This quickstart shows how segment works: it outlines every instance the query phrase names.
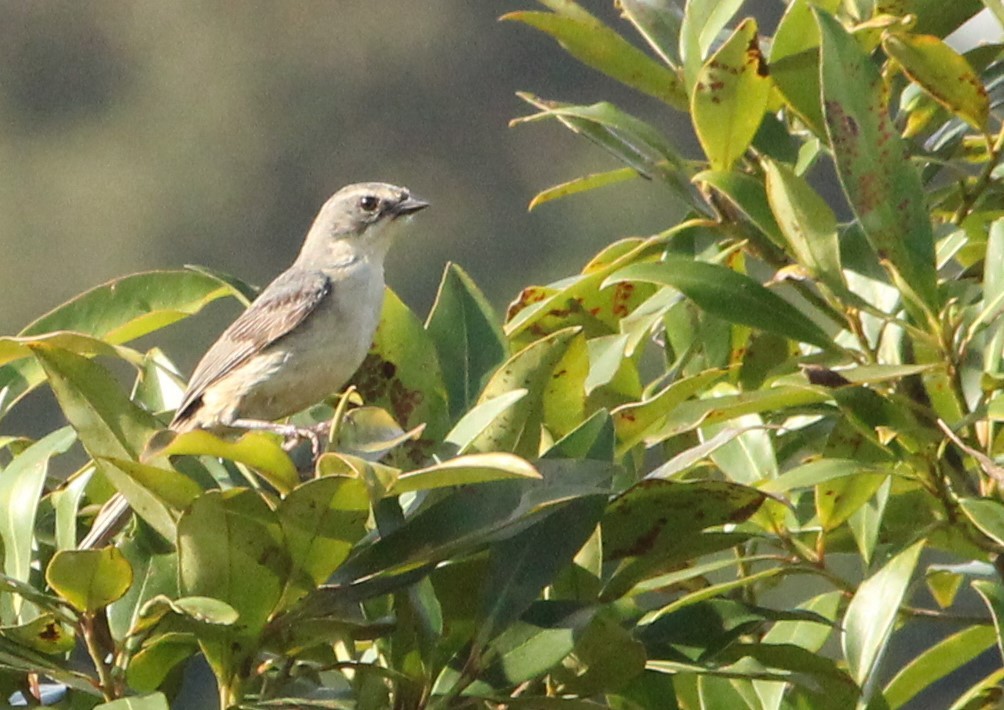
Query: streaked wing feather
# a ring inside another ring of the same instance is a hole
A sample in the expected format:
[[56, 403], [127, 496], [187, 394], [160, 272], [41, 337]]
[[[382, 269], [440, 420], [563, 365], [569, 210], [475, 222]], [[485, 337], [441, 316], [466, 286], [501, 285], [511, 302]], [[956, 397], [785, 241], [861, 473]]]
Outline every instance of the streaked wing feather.
[[310, 315], [332, 290], [331, 280], [324, 273], [299, 271], [294, 274], [287, 272], [276, 279], [258, 297], [221, 335], [205, 354], [194, 371], [182, 402], [175, 415], [172, 425], [191, 415], [190, 409], [206, 391], [207, 387], [248, 360], [252, 356], [292, 331]]

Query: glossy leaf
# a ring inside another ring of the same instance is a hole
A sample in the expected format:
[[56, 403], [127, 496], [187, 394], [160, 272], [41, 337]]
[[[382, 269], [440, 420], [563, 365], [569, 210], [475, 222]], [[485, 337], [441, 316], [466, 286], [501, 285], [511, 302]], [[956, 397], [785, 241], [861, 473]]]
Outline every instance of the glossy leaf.
[[706, 170], [694, 176], [694, 182], [708, 185], [727, 197], [750, 221], [774, 243], [779, 245], [783, 243], [781, 231], [768, 203], [763, 183], [748, 175], [734, 171]]
[[729, 321], [775, 333], [831, 351], [837, 348], [823, 330], [800, 311], [782, 298], [749, 277], [721, 265], [675, 257], [671, 257], [659, 263], [628, 266], [611, 276], [610, 281], [645, 281], [675, 287], [707, 312]]
[[687, 106], [683, 88], [679, 78], [672, 70], [659, 64], [625, 40], [618, 34], [593, 17], [588, 19], [551, 13], [522, 11], [505, 14], [501, 19], [519, 21], [545, 32], [555, 38], [563, 48], [578, 60], [629, 86], [661, 100], [673, 107], [682, 110]]
[[[208, 303], [228, 295], [237, 295], [232, 286], [209, 274], [185, 270], [140, 273], [113, 280], [86, 292], [40, 317], [21, 331], [20, 336], [36, 336], [57, 331], [74, 331], [105, 340], [112, 344], [125, 343], [197, 312]], [[43, 372], [37, 363], [25, 360], [0, 368], [0, 389], [7, 388], [9, 393], [3, 402], [3, 412], [43, 380]]]
[[254, 647], [254, 643], [280, 599], [291, 565], [277, 517], [257, 492], [245, 489], [234, 489], [222, 492], [211, 491], [199, 497], [178, 522], [178, 545], [180, 590], [183, 595], [212, 597], [228, 604], [239, 613], [240, 625], [209, 638], [200, 638], [200, 646], [218, 678], [227, 679]]
[[680, 32], [680, 53], [683, 65], [688, 93], [692, 92], [699, 72], [712, 45], [742, 5], [742, 0], [687, 0]]
[[[67, 451], [75, 440], [74, 432], [68, 426], [53, 432], [30, 446], [12, 460], [0, 473], [0, 537], [3, 553], [3, 573], [8, 577], [21, 582], [29, 582], [35, 538], [35, 521], [51, 457]], [[8, 625], [29, 620], [35, 614], [24, 608], [24, 600], [19, 596], [8, 594], [0, 594], [0, 621]]]
[[890, 709], [895, 710], [908, 702], [926, 688], [975, 658], [996, 642], [996, 634], [994, 628], [987, 626], [972, 626], [942, 639], [915, 657], [890, 680], [882, 693]]
[[989, 112], [989, 101], [986, 89], [965, 59], [947, 44], [938, 38], [930, 35], [903, 33], [888, 33], [883, 37], [882, 45], [887, 54], [898, 62], [906, 74], [944, 107], [963, 118], [978, 130], [985, 130]]
[[108, 371], [97, 363], [82, 356], [61, 349], [36, 344], [30, 347], [45, 370], [51, 387], [67, 419], [77, 432], [81, 442], [91, 455], [137, 460], [150, 437], [161, 425], [153, 416], [133, 403]]
[[969, 520], [984, 534], [991, 538], [998, 544], [1004, 544], [1004, 504], [995, 499], [987, 498], [961, 498], [958, 502], [959, 507]]
[[[292, 562], [291, 582], [308, 590], [323, 582], [348, 557], [353, 545], [365, 534], [365, 524], [369, 514], [369, 496], [364, 484], [360, 479], [341, 476], [326, 476], [301, 484], [281, 501], [276, 511]], [[300, 580], [299, 575], [306, 575], [306, 580]]]
[[293, 462], [277, 441], [275, 436], [264, 432], [248, 432], [235, 441], [225, 439], [203, 430], [195, 430], [174, 435], [164, 446], [158, 440], [151, 444], [157, 448], [153, 452], [158, 456], [169, 456], [182, 455], [218, 457], [242, 463], [250, 467], [279, 491], [286, 494], [299, 483], [299, 475]]
[[540, 479], [540, 475], [532, 465], [522, 458], [503, 452], [471, 454], [446, 460], [429, 467], [414, 470], [401, 474], [389, 489], [389, 493], [394, 494], [452, 486], [462, 485], [514, 478]]
[[131, 565], [116, 547], [108, 547], [100, 550], [65, 550], [57, 552], [51, 560], [46, 570], [46, 580], [50, 586], [79, 611], [94, 612], [121, 598], [128, 590], [133, 580], [133, 571]]
[[622, 0], [620, 7], [627, 18], [643, 36], [650, 46], [669, 67], [677, 67], [680, 63], [678, 46], [683, 14], [679, 6], [672, 0]]
[[433, 338], [449, 398], [451, 420], [455, 420], [464, 413], [477, 398], [487, 376], [506, 358], [506, 346], [498, 320], [487, 300], [470, 277], [458, 266], [451, 263], [445, 269], [436, 299], [425, 326]]
[[850, 674], [860, 685], [865, 686], [876, 669], [880, 660], [886, 649], [900, 606], [903, 601], [919, 556], [925, 545], [925, 541], [920, 541], [896, 555], [876, 573], [864, 581], [858, 588], [848, 607], [845, 615], [842, 645]]
[[594, 532], [605, 507], [606, 495], [593, 495], [572, 500], [568, 504], [559, 506], [526, 529], [492, 546], [489, 553], [489, 568], [485, 580], [483, 608], [478, 625], [480, 641], [484, 642], [519, 618], [545, 587], [553, 582], [556, 575], [566, 566]]
[[759, 49], [756, 21], [751, 18], [743, 21], [731, 36], [697, 73], [691, 97], [691, 112], [697, 135], [713, 169], [726, 171], [745, 153], [758, 129], [765, 111], [771, 84], [766, 62]]
[[613, 170], [583, 176], [564, 182], [541, 191], [534, 196], [527, 207], [530, 211], [543, 204], [561, 198], [638, 178], [640, 173], [631, 168], [621, 168]]
[[711, 526], [743, 521], [755, 512], [766, 497], [754, 488], [721, 481], [704, 481], [681, 483], [649, 478], [637, 484], [615, 498], [608, 507], [602, 522], [605, 560], [613, 560], [630, 556], [644, 555], [668, 541], [697, 532]]
[[[537, 341], [513, 356], [498, 369], [484, 389], [478, 404], [493, 400], [513, 390], [526, 390], [527, 394], [499, 414], [492, 423], [467, 445], [467, 450], [472, 452], [507, 451], [529, 458], [537, 455], [540, 441], [540, 429], [544, 421], [544, 402], [559, 365], [577, 341], [585, 359], [585, 347], [577, 330], [569, 328]], [[577, 407], [580, 411], [585, 396], [584, 381], [586, 372], [582, 370], [581, 375], [579, 403]]]
[[821, 60], [822, 94], [827, 131], [843, 189], [866, 236], [879, 257], [897, 271], [928, 310], [937, 311], [937, 297], [933, 231], [922, 196], [923, 192], [918, 173], [908, 159], [906, 149], [888, 115], [888, 91], [871, 59], [839, 22], [827, 13], [816, 10], [822, 39]]
[[766, 193], [777, 223], [799, 264], [838, 294], [845, 293], [847, 289], [840, 258], [836, 217], [828, 205], [805, 181], [785, 165], [764, 159], [763, 163], [766, 174]]

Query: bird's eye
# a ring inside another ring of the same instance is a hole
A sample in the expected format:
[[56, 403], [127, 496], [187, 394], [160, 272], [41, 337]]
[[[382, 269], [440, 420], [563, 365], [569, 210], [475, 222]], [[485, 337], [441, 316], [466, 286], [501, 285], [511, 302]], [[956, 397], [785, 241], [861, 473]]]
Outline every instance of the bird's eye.
[[380, 202], [378, 198], [372, 195], [365, 195], [359, 199], [359, 205], [361, 209], [367, 212], [374, 212], [379, 206]]

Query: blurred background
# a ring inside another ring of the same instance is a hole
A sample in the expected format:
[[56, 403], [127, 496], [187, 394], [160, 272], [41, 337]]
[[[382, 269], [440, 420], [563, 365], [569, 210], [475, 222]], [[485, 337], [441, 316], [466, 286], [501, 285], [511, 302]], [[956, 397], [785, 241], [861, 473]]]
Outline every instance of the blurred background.
[[[570, 59], [546, 36], [518, 23], [497, 22], [502, 13], [518, 9], [543, 9], [531, 2], [285, 1], [135, 3], [44, 1], [0, 3], [0, 230], [5, 248], [1, 266], [0, 333], [12, 334], [44, 312], [91, 286], [139, 270], [205, 265], [262, 286], [289, 264], [318, 208], [331, 193], [349, 181], [380, 180], [406, 185], [433, 204], [391, 254], [388, 281], [422, 318], [430, 307], [445, 261], [461, 263], [501, 310], [523, 285], [551, 281], [578, 269], [601, 245], [630, 234], [650, 234], [671, 225], [679, 209], [665, 188], [638, 180], [586, 196], [547, 204], [528, 214], [526, 206], [536, 191], [579, 175], [620, 165], [552, 121], [509, 129], [509, 118], [533, 112], [514, 92], [526, 89], [545, 97], [584, 103], [610, 99], [673, 133], [667, 122], [681, 118], [651, 99], [631, 93]], [[185, 373], [240, 306], [231, 302], [172, 328], [163, 344]], [[584, 3], [620, 29], [630, 29], [605, 0]], [[698, 155], [683, 121], [678, 128], [685, 151]], [[781, 12], [780, 0], [749, 2]]]

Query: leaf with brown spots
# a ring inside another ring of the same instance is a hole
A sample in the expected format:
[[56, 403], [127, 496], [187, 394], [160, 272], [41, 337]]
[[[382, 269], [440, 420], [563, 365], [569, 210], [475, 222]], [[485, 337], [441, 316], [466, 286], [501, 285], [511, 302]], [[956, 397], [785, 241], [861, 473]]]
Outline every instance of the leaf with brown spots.
[[602, 522], [603, 543], [605, 548], [604, 560], [612, 560], [649, 554], [668, 541], [687, 536], [697, 536], [705, 529], [725, 524], [742, 522], [751, 516], [765, 499], [765, 494], [753, 488], [724, 481], [675, 482], [655, 479], [645, 479], [618, 496], [608, 507]]
[[[924, 201], [920, 177], [909, 160], [906, 147], [889, 118], [888, 92], [877, 68], [855, 39], [832, 15], [815, 10], [822, 37], [821, 66], [823, 106], [831, 147], [841, 184], [866, 237], [886, 267], [902, 278], [929, 311], [938, 312], [938, 305], [933, 231]], [[911, 301], [906, 302], [916, 316], [924, 316]]]
[[898, 62], [906, 75], [943, 106], [965, 120], [978, 130], [985, 131], [989, 113], [989, 99], [985, 88], [966, 59], [937, 37], [926, 35], [890, 33], [883, 38], [883, 47], [887, 54]]
[[691, 111], [697, 135], [713, 169], [728, 170], [749, 146], [762, 120], [771, 86], [769, 72], [758, 43], [756, 21], [747, 18], [725, 43], [704, 65], [697, 75], [691, 98]]

